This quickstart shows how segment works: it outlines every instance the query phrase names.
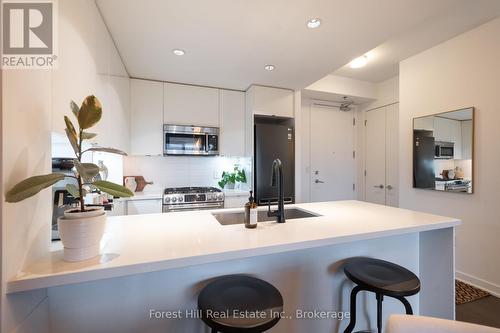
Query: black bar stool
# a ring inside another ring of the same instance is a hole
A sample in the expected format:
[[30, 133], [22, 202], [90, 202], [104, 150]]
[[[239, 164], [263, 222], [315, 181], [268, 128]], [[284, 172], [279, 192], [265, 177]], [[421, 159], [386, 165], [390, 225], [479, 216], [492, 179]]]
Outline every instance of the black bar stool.
[[231, 275], [219, 278], [207, 285], [200, 293], [198, 299], [198, 307], [201, 313], [202, 319], [212, 330], [212, 333], [220, 332], [223, 333], [261, 333], [271, 328], [278, 323], [283, 307], [283, 298], [279, 291], [272, 285], [265, 281], [253, 277], [238, 275]]
[[413, 315], [412, 307], [405, 297], [417, 294], [420, 290], [420, 280], [415, 274], [405, 268], [390, 262], [376, 259], [361, 257], [348, 259], [344, 267], [344, 272], [349, 279], [356, 284], [351, 293], [350, 302], [350, 323], [343, 333], [351, 333], [356, 325], [356, 298], [359, 291], [368, 291], [376, 293], [377, 305], [377, 325], [378, 333], [382, 333], [382, 302], [385, 295], [396, 299], [402, 302], [405, 307], [406, 314]]

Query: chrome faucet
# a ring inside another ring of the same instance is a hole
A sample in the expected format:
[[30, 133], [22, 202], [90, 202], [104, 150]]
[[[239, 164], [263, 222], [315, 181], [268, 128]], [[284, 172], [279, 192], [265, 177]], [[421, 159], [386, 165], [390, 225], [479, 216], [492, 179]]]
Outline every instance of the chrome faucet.
[[276, 217], [276, 222], [281, 223], [285, 223], [284, 204], [283, 175], [283, 166], [281, 160], [278, 158], [273, 161], [272, 168], [272, 175], [271, 186], [275, 187], [276, 185], [278, 188], [278, 209], [272, 212], [270, 206], [271, 204], [269, 200], [268, 206], [268, 210], [267, 215], [270, 217]]

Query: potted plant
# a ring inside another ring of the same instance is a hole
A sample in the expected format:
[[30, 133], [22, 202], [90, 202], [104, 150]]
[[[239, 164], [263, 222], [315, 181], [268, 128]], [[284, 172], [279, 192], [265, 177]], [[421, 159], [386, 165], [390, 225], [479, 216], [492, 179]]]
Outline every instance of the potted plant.
[[229, 172], [223, 171], [221, 180], [218, 183], [221, 189], [227, 188], [228, 189], [234, 189], [236, 181], [237, 182], [242, 183], [246, 183], [246, 181], [247, 181], [245, 172], [242, 168], [241, 171], [238, 166], [234, 166], [233, 172]]
[[20, 182], [6, 193], [6, 201], [12, 203], [21, 201], [34, 195], [48, 187], [67, 177], [75, 179], [78, 185], [69, 184], [65, 187], [69, 193], [78, 200], [80, 206], [65, 211], [63, 216], [58, 219], [58, 226], [62, 242], [64, 246], [64, 261], [79, 261], [89, 259], [99, 255], [99, 245], [105, 229], [106, 215], [103, 207], [85, 207], [84, 198], [88, 191], [97, 189], [114, 196], [125, 197], [133, 196], [133, 192], [122, 186], [103, 180], [94, 181], [94, 177], [99, 173], [99, 167], [95, 164], [82, 162], [82, 156], [88, 152], [98, 151], [126, 155], [123, 151], [111, 148], [94, 147], [83, 150], [83, 141], [94, 138], [97, 134], [85, 131], [98, 123], [102, 115], [102, 107], [96, 96], [87, 96], [79, 108], [73, 101], [69, 104], [78, 124], [78, 130], [67, 116], [63, 117], [66, 125], [65, 131], [76, 157], [74, 161], [74, 175], [55, 173], [31, 177]]

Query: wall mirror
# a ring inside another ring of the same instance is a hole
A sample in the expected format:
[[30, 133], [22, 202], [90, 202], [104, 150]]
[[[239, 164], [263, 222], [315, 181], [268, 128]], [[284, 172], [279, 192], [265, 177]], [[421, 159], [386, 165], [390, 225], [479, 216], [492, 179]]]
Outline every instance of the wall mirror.
[[463, 193], [469, 194], [473, 193], [474, 138], [474, 107], [462, 109], [413, 119], [413, 187], [417, 188], [441, 191]]

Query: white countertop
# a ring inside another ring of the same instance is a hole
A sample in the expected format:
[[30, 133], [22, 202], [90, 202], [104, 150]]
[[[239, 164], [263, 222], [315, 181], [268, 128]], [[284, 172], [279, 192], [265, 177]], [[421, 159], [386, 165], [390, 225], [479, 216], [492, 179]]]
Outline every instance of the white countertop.
[[[221, 226], [209, 211], [196, 211], [160, 214], [109, 217], [100, 257], [83, 262], [71, 263], [62, 261], [62, 250], [57, 248], [33, 265], [27, 268], [14, 279], [8, 282], [7, 289], [8, 293], [130, 275], [207, 263], [323, 246], [395, 235], [459, 226], [460, 221], [454, 218], [444, 217], [356, 201], [339, 201], [333, 202], [298, 204], [294, 206], [323, 216], [288, 221], [282, 225], [272, 222], [261, 222], [256, 229], [247, 229], [242, 225]], [[241, 209], [227, 209], [226, 211], [237, 211]]]

